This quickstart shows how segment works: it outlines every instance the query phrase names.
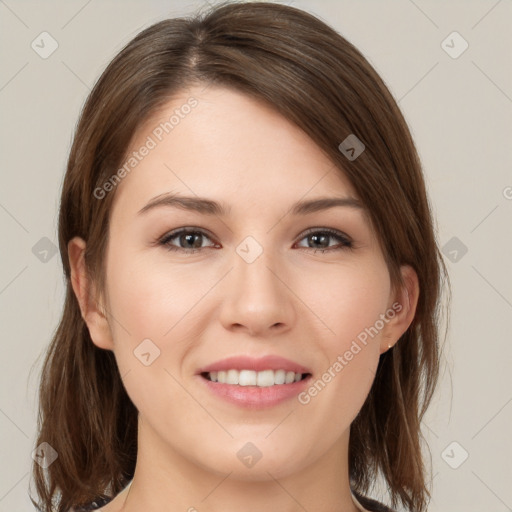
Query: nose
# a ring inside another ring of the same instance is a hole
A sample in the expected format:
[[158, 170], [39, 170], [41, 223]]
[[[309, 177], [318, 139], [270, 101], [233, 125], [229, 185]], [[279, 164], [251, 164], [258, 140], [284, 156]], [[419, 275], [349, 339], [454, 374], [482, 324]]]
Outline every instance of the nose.
[[232, 331], [244, 332], [252, 336], [267, 336], [285, 332], [291, 328], [296, 318], [294, 295], [289, 282], [289, 272], [283, 271], [283, 265], [270, 255], [270, 251], [264, 251], [257, 259], [251, 262], [246, 261], [235, 251], [233, 259], [233, 267], [226, 278], [222, 290], [223, 295], [220, 319], [225, 329]]

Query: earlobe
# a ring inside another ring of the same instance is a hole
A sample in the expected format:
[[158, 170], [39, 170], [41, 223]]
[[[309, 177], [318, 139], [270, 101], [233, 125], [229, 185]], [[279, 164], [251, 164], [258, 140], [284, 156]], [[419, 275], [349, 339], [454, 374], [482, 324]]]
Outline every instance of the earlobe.
[[415, 271], [410, 265], [402, 265], [401, 271], [404, 284], [391, 299], [392, 308], [396, 313], [389, 321], [385, 327], [382, 338], [380, 350], [381, 354], [395, 345], [400, 338], [406, 331], [413, 321], [416, 311], [419, 295], [419, 281]]
[[86, 245], [85, 241], [78, 236], [68, 242], [68, 252], [71, 271], [71, 284], [80, 306], [81, 314], [88, 328], [93, 343], [100, 348], [113, 350], [113, 341], [112, 336], [101, 298], [97, 296], [96, 290], [94, 285], [91, 281], [88, 274], [84, 257]]

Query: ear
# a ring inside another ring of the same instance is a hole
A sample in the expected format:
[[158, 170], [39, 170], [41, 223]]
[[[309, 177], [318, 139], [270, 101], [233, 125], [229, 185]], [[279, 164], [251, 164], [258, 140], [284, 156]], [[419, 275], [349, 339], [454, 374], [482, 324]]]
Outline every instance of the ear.
[[91, 338], [94, 344], [100, 348], [112, 350], [114, 346], [109, 324], [105, 314], [105, 309], [102, 304], [102, 298], [97, 296], [96, 290], [88, 275], [84, 259], [86, 244], [84, 240], [77, 236], [68, 242], [68, 252], [71, 269], [71, 283], [75, 294], [79, 303], [82, 316], [88, 327]]
[[[415, 271], [410, 265], [402, 265], [401, 272], [404, 284], [395, 294], [390, 297], [390, 303], [388, 304], [389, 320], [385, 325], [381, 342], [380, 353], [382, 354], [390, 348], [394, 346], [413, 321], [416, 311], [419, 294], [419, 281]], [[393, 311], [395, 315], [391, 317]]]

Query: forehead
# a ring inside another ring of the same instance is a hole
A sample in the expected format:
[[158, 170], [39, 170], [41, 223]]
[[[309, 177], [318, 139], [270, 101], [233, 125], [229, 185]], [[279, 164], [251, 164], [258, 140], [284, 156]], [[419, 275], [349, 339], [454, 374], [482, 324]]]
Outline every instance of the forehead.
[[195, 86], [177, 94], [140, 126], [131, 143], [124, 162], [134, 164], [118, 186], [115, 200], [133, 208], [159, 194], [174, 191], [201, 196], [213, 196], [227, 204], [236, 203], [247, 205], [254, 203], [288, 203], [309, 195], [341, 194], [356, 197], [353, 187], [344, 174], [309, 137], [306, 133], [263, 102], [234, 90], [222, 87]]

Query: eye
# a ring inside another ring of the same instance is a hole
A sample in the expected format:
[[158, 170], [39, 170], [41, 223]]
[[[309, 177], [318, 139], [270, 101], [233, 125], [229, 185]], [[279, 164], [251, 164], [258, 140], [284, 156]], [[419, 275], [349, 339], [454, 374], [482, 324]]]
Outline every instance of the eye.
[[[195, 253], [206, 248], [213, 248], [215, 245], [203, 245], [204, 240], [211, 240], [210, 236], [203, 230], [196, 228], [182, 228], [167, 234], [156, 242], [170, 251], [178, 251], [190, 254]], [[319, 252], [326, 252], [353, 248], [353, 244], [347, 235], [339, 231], [327, 228], [311, 228], [300, 240], [308, 239], [313, 245], [303, 246], [298, 246], [303, 249], [312, 249], [314, 253]], [[336, 239], [339, 244], [332, 246], [328, 243], [330, 239]]]
[[[301, 240], [308, 239], [312, 242], [313, 246], [302, 247], [306, 249], [313, 249], [314, 254], [319, 251], [323, 253], [329, 251], [333, 251], [353, 248], [353, 243], [344, 233], [328, 228], [313, 228], [305, 234]], [[340, 242], [337, 245], [329, 247], [328, 239], [336, 239]], [[327, 243], [327, 246], [322, 244]]]
[[[181, 251], [189, 253], [194, 253], [205, 247], [202, 244], [205, 238], [210, 239], [206, 232], [198, 229], [186, 228], [188, 229], [180, 229], [167, 234], [157, 242], [161, 245], [172, 251]], [[177, 246], [170, 242], [176, 239], [181, 246]]]

